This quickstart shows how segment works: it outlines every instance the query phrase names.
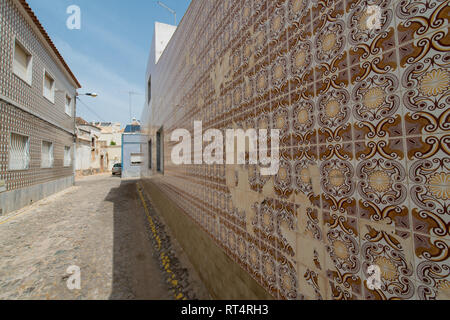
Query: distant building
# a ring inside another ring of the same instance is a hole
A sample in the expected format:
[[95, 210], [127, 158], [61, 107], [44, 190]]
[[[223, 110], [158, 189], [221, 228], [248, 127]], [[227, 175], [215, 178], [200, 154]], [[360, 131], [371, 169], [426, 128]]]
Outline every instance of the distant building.
[[113, 166], [118, 163], [121, 163], [122, 159], [121, 155], [122, 147], [121, 149], [122, 141], [122, 135], [124, 131], [121, 127], [121, 123], [96, 122], [92, 124], [101, 129], [99, 141], [103, 148], [106, 154], [107, 160], [106, 167], [106, 171], [112, 171]]
[[141, 127], [140, 123], [135, 120], [134, 120], [132, 124], [131, 125], [127, 125], [124, 131], [124, 133], [137, 133], [141, 132]]
[[141, 126], [138, 121], [134, 120], [132, 124], [127, 125], [122, 136], [122, 178], [140, 178], [141, 174], [141, 168], [143, 161], [144, 156], [143, 153], [143, 146], [142, 141], [144, 140], [141, 131]]
[[16, 210], [73, 185], [74, 181], [73, 151], [75, 139], [75, 124], [76, 92], [81, 86], [39, 21], [25, 0], [1, 0], [0, 9], [0, 129], [0, 215]]
[[76, 121], [77, 126], [76, 153], [75, 160], [76, 158], [76, 172], [77, 176], [83, 176], [101, 173], [107, 170], [108, 157], [105, 151], [104, 144], [99, 140], [101, 133], [101, 128], [95, 126], [87, 122], [81, 118], [77, 118]]

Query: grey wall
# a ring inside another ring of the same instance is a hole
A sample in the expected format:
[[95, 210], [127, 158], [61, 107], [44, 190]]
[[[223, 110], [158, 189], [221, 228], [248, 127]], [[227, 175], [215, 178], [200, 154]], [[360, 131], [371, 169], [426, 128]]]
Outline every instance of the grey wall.
[[74, 185], [74, 179], [73, 175], [68, 177], [64, 178], [40, 184], [25, 188], [10, 191], [4, 193], [0, 193], [0, 215], [4, 215], [11, 212], [22, 208], [32, 204], [49, 196], [61, 191]]

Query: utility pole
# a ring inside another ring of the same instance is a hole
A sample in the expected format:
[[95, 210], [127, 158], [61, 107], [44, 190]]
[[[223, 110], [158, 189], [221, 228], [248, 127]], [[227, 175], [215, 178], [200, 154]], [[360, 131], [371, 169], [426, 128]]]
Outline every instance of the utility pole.
[[177, 18], [175, 10], [174, 10], [170, 8], [166, 5], [160, 1], [157, 1], [157, 4], [166, 9], [174, 15], [175, 21], [175, 27], [177, 24]]

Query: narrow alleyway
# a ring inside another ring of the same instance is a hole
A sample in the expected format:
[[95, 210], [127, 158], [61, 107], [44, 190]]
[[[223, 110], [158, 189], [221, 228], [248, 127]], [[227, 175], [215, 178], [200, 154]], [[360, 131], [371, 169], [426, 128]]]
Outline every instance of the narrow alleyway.
[[[106, 175], [83, 178], [77, 182], [76, 186], [33, 205], [30, 207], [0, 219], [0, 299], [174, 299], [173, 295], [161, 269], [150, 239], [148, 223], [135, 181], [123, 180]], [[67, 272], [69, 266], [79, 266], [81, 273], [81, 289], [70, 291], [67, 286], [67, 281], [70, 276]]]

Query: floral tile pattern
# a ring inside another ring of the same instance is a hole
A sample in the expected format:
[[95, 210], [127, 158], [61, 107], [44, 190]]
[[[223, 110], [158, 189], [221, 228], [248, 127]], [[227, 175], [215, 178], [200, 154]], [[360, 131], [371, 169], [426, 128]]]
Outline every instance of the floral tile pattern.
[[[257, 165], [176, 166], [170, 162], [170, 143], [166, 140], [164, 177], [153, 172], [155, 181], [225, 252], [276, 299], [330, 299], [343, 300], [366, 299], [450, 299], [450, 264], [449, 259], [450, 227], [450, 0], [242, 0], [206, 1], [196, 0], [191, 6], [152, 74], [153, 96], [147, 125], [149, 129], [162, 127], [167, 138], [173, 128], [188, 128], [192, 133], [192, 121], [203, 120], [209, 128], [280, 129], [280, 170], [275, 177], [262, 176]], [[370, 266], [379, 266], [381, 285], [372, 290], [368, 283]], [[185, 58], [184, 48], [191, 48], [189, 58]]]

